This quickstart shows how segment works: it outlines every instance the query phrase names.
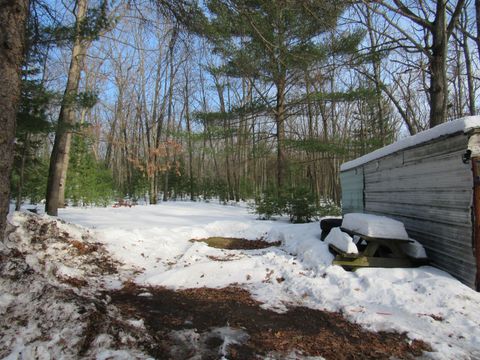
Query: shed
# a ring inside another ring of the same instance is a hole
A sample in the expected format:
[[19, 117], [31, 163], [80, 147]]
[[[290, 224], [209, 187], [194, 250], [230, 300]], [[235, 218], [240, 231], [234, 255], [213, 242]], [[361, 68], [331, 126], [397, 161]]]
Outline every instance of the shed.
[[388, 216], [403, 222], [410, 236], [423, 244], [433, 265], [446, 271], [470, 287], [480, 291], [480, 116], [472, 116], [448, 122], [406, 138], [346, 163], [341, 166], [342, 213], [361, 212]]

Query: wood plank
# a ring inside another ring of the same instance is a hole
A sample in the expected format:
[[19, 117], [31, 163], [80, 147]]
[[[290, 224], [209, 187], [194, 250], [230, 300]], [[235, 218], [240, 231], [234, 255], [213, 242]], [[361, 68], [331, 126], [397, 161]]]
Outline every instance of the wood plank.
[[353, 269], [365, 267], [376, 267], [389, 268], [408, 267], [419, 266], [409, 258], [395, 258], [373, 257], [362, 256], [355, 259], [349, 259], [338, 256], [334, 259], [333, 264], [342, 266], [348, 269]]

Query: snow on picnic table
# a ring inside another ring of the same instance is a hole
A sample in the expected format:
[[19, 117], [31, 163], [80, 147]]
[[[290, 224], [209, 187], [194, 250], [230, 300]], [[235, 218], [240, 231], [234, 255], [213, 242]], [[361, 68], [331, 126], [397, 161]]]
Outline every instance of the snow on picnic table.
[[[170, 202], [152, 206], [137, 206], [130, 208], [69, 208], [61, 210], [59, 218], [94, 229], [98, 238], [116, 258], [129, 266], [135, 266], [144, 270], [133, 280], [139, 284], [169, 287], [173, 289], [203, 287], [221, 288], [231, 284], [237, 284], [249, 290], [254, 298], [264, 303], [263, 307], [278, 311], [286, 311], [288, 306], [306, 306], [311, 308], [342, 312], [350, 320], [359, 323], [371, 330], [393, 330], [407, 333], [411, 339], [421, 339], [430, 343], [434, 351], [427, 356], [436, 359], [480, 359], [480, 294], [462, 284], [448, 274], [433, 267], [385, 269], [380, 268], [362, 269], [352, 272], [331, 264], [333, 257], [328, 250], [328, 245], [321, 241], [318, 222], [306, 224], [291, 224], [282, 218], [277, 221], [259, 221], [243, 205], [227, 206], [208, 203]], [[208, 247], [205, 243], [188, 240], [219, 236], [283, 242], [281, 246], [257, 250], [225, 250]]]

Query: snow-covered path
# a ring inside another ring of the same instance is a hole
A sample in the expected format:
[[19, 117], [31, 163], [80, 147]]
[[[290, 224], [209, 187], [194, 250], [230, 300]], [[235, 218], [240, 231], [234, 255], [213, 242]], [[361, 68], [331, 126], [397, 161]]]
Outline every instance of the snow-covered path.
[[[349, 273], [340, 267], [331, 265], [332, 256], [324, 243], [320, 241], [320, 229], [317, 223], [294, 225], [285, 220], [271, 221], [259, 221], [243, 206], [227, 206], [203, 203], [171, 202], [153, 206], [137, 206], [130, 208], [69, 208], [61, 210], [59, 218], [94, 229], [98, 238], [116, 258], [127, 265], [145, 269], [133, 280], [139, 284], [165, 286], [173, 289], [199, 287], [224, 287], [230, 284], [237, 284], [249, 290], [255, 299], [264, 303], [264, 307], [285, 312], [286, 307], [300, 305], [312, 308], [343, 312], [346, 317], [372, 330], [394, 330], [407, 333], [410, 338], [428, 341], [435, 351], [427, 356], [437, 359], [480, 359], [480, 294], [463, 285], [446, 273], [432, 267], [412, 269], [364, 269]], [[208, 247], [205, 243], [188, 240], [219, 236], [283, 242], [281, 246], [257, 250], [224, 250]]]

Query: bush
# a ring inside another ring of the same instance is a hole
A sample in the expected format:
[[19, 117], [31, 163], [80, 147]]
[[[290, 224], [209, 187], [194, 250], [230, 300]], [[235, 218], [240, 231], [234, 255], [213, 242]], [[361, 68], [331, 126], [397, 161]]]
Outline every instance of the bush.
[[341, 216], [342, 214], [341, 207], [340, 207], [331, 201], [325, 201], [327, 202], [322, 202], [322, 203], [318, 209], [318, 215], [321, 216]]
[[285, 201], [281, 198], [279, 198], [275, 192], [271, 190], [264, 193], [260, 198], [256, 199], [254, 206], [254, 213], [259, 214], [259, 219], [264, 220], [270, 220], [273, 216], [278, 215], [282, 215], [285, 209]]
[[67, 199], [71, 200], [75, 206], [82, 205], [98, 205], [107, 206], [115, 196], [112, 173], [101, 164], [97, 162], [90, 149], [88, 139], [82, 136], [75, 136], [72, 141], [72, 148], [70, 162], [70, 166], [67, 174], [66, 189], [65, 195]]
[[300, 186], [292, 189], [288, 197], [287, 208], [287, 212], [290, 218], [290, 221], [294, 223], [306, 223], [317, 217], [318, 211], [317, 207], [315, 203], [315, 198], [312, 192], [306, 187]]
[[337, 205], [330, 201], [323, 202], [319, 207], [316, 205], [315, 196], [307, 186], [298, 186], [290, 189], [290, 191], [284, 193], [279, 196], [274, 189], [267, 190], [261, 197], [257, 198], [255, 202], [251, 207], [254, 213], [259, 214], [259, 219], [268, 220], [276, 215], [280, 216], [284, 214], [288, 214], [292, 223], [307, 223], [315, 220], [320, 216], [324, 216], [328, 215], [333, 216], [341, 215], [341, 209]]

